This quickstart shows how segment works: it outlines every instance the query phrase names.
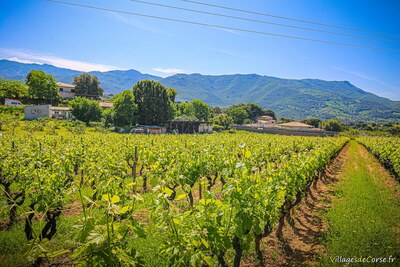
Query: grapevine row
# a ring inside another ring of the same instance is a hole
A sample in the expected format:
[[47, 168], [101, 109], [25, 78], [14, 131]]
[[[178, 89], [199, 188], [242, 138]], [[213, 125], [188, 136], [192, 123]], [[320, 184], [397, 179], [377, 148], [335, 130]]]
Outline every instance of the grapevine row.
[[368, 148], [372, 153], [378, 157], [381, 162], [395, 174], [398, 179], [400, 176], [400, 142], [399, 138], [393, 137], [361, 137], [356, 140]]
[[[249, 253], [252, 242], [261, 261], [260, 239], [267, 235], [300, 194], [306, 190], [313, 178], [317, 176], [346, 142], [347, 138], [315, 138], [272, 136], [247, 133], [235, 134], [141, 136], [91, 133], [86, 135], [42, 136], [3, 136], [0, 140], [0, 173], [4, 205], [2, 219], [8, 213], [9, 227], [13, 226], [19, 218], [23, 218], [30, 258], [37, 263], [68, 252], [75, 263], [84, 263], [94, 265], [149, 265], [148, 260], [140, 252], [140, 247], [135, 246], [133, 240], [145, 240], [158, 232], [162, 237], [162, 245], [158, 252], [168, 266], [191, 266], [239, 265], [243, 255]], [[74, 235], [70, 241], [76, 244], [74, 251], [52, 249], [50, 240], [57, 234], [57, 221], [74, 201], [79, 201], [82, 212], [74, 228]]]

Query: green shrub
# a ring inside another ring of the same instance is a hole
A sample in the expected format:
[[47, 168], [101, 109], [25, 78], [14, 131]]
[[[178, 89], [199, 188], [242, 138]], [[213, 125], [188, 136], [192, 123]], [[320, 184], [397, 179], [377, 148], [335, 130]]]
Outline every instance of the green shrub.
[[24, 116], [24, 108], [21, 106], [0, 106], [0, 117], [5, 116], [10, 116], [14, 117], [18, 119], [22, 119]]
[[217, 132], [225, 130], [224, 129], [224, 127], [220, 125], [214, 124], [213, 124], [212, 128], [213, 126], [213, 131], [217, 131]]

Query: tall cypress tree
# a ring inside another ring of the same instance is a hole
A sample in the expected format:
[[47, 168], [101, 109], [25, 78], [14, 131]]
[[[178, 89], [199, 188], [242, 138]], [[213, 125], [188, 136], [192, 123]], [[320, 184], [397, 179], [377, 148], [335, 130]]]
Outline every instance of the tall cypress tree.
[[100, 86], [100, 83], [97, 77], [86, 73], [81, 74], [81, 75], [74, 77], [74, 82], [73, 82], [76, 87], [75, 88], [75, 94], [78, 96], [85, 97], [90, 99], [94, 99], [98, 100], [103, 95], [104, 91]]
[[136, 83], [133, 88], [134, 97], [138, 108], [139, 122], [140, 124], [151, 125], [156, 125], [173, 118], [175, 108], [170, 95], [167, 88], [157, 82], [149, 80], [144, 80]]

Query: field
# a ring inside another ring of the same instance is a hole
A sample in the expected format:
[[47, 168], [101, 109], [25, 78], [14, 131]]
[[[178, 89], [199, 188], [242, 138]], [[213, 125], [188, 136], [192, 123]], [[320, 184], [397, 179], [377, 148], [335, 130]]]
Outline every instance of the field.
[[[33, 135], [4, 133], [0, 138], [1, 211], [0, 218], [0, 261], [3, 266], [47, 265], [51, 263], [62, 265], [72, 264], [114, 266], [231, 266], [264, 264], [274, 257], [265, 241], [287, 218], [323, 176], [327, 167], [349, 141], [349, 137], [291, 137], [240, 132], [205, 135], [126, 135], [107, 133], [72, 134], [67, 132], [51, 135], [38, 132]], [[375, 154], [395, 175], [399, 170], [399, 138], [373, 138], [365, 137], [358, 140]], [[340, 227], [347, 222], [337, 215], [364, 204], [341, 205], [334, 202], [325, 217], [339, 234], [326, 233], [325, 239], [327, 251], [316, 260], [328, 264], [327, 256], [336, 253], [340, 234], [354, 229]], [[368, 240], [368, 230], [364, 234], [363, 243], [376, 242], [381, 250], [369, 249], [366, 253], [382, 253], [376, 257], [395, 255], [399, 239], [391, 230], [399, 226], [397, 217], [375, 227], [377, 234], [385, 228], [384, 233], [394, 238]], [[386, 180], [380, 182], [377, 198], [383, 195], [394, 196], [387, 199], [372, 199], [364, 205], [371, 205], [379, 201], [386, 205], [376, 205], [376, 213], [368, 214], [370, 220], [380, 216], [380, 211], [389, 216], [400, 211], [399, 199], [395, 192], [385, 192], [386, 181], [392, 180], [391, 187], [395, 190], [399, 184], [387, 173]], [[373, 171], [365, 166], [365, 176], [361, 171], [362, 167], [354, 174], [349, 174], [355, 168], [342, 167], [350, 178], [358, 174], [363, 182], [381, 164], [353, 139], [348, 149], [352, 164], [362, 164], [357, 156], [363, 148], [377, 167]], [[364, 192], [351, 191], [352, 186], [338, 182], [336, 194], [363, 195]], [[355, 186], [361, 191], [372, 186], [368, 184]], [[358, 218], [363, 221], [365, 214]]]

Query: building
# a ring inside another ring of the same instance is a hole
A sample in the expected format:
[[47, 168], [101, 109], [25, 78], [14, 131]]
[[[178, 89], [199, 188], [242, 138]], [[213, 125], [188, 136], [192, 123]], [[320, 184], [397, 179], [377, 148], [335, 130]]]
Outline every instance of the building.
[[21, 101], [16, 99], [5, 98], [4, 105], [15, 106], [21, 106], [23, 105]]
[[58, 91], [59, 93], [62, 98], [74, 98], [75, 96], [75, 85], [71, 84], [69, 84], [61, 82], [57, 82], [58, 88], [59, 86]]
[[210, 122], [200, 122], [198, 130], [198, 133], [211, 133], [212, 131], [212, 123]]
[[148, 125], [144, 126], [138, 126], [144, 130], [144, 133], [149, 134], [163, 134], [167, 133], [167, 127], [163, 126], [159, 126], [153, 125], [147, 126]]
[[163, 124], [167, 127], [167, 132], [170, 133], [175, 133], [173, 132], [180, 133], [190, 133], [188, 134], [197, 133], [211, 133], [212, 131], [212, 123], [210, 122], [190, 121], [168, 121]]
[[25, 120], [33, 120], [41, 118], [66, 119], [68, 119], [72, 117], [70, 108], [68, 107], [57, 107], [49, 105], [36, 105], [34, 106], [25, 106], [24, 108]]
[[65, 119], [69, 119], [72, 118], [71, 109], [68, 107], [59, 107], [51, 106], [50, 108], [51, 118], [61, 120]]
[[286, 123], [278, 124], [279, 127], [286, 128], [302, 130], [308, 130], [316, 127], [314, 127], [314, 126], [299, 122], [290, 122]]
[[113, 103], [109, 102], [99, 102], [99, 106], [104, 109], [112, 108], [113, 107]]
[[145, 125], [139, 125], [131, 130], [130, 133], [135, 134], [163, 134], [167, 133], [167, 128], [163, 126], [149, 125], [151, 126]]
[[263, 127], [267, 125], [275, 124], [275, 122], [276, 122], [272, 116], [263, 115], [265, 116], [261, 116], [257, 118], [257, 122], [261, 128], [262, 127]]
[[25, 106], [24, 108], [25, 120], [34, 120], [36, 119], [50, 117], [50, 105], [37, 105], [33, 106]]
[[257, 120], [259, 123], [262, 122], [273, 122], [274, 120], [274, 118], [272, 116], [264, 115], [259, 117], [258, 116]]

